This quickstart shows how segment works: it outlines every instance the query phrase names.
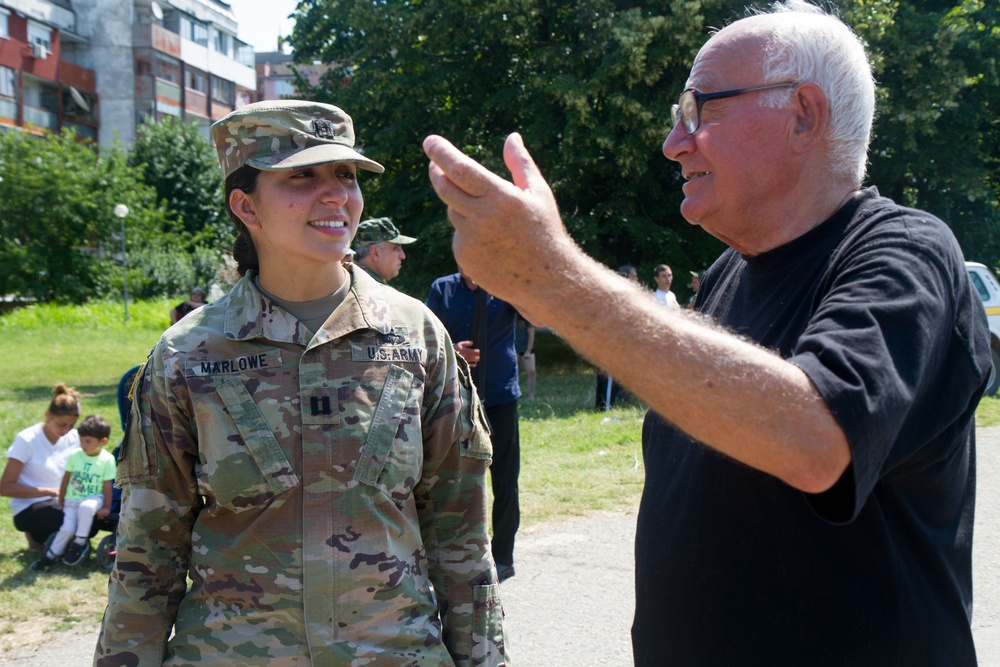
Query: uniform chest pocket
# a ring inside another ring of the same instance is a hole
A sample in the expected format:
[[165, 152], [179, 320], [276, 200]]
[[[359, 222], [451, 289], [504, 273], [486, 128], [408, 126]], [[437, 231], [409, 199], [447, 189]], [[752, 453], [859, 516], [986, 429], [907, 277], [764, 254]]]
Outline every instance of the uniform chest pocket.
[[239, 379], [233, 378], [225, 381], [216, 388], [216, 394], [221, 401], [221, 406], [200, 405], [196, 412], [198, 427], [201, 468], [198, 474], [200, 490], [204, 495], [213, 496], [218, 504], [236, 513], [261, 505], [297, 485], [299, 480], [253, 398]]
[[423, 446], [420, 421], [419, 402], [408, 408], [410, 393], [414, 378], [412, 373], [398, 366], [390, 366], [379, 400], [369, 427], [353, 479], [377, 489], [401, 508], [407, 501], [419, 477], [422, 466]]

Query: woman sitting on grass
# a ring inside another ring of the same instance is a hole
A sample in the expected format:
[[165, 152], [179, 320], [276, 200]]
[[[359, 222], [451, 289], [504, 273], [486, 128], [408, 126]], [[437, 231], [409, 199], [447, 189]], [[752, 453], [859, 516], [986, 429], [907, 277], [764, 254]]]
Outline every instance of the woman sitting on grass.
[[60, 382], [51, 389], [54, 396], [44, 416], [44, 421], [20, 431], [7, 451], [7, 463], [0, 481], [0, 495], [9, 497], [15, 527], [27, 534], [30, 551], [41, 552], [48, 537], [60, 529], [63, 521], [63, 512], [58, 499], [67, 459], [80, 448], [80, 439], [74, 427], [80, 412], [77, 392]]

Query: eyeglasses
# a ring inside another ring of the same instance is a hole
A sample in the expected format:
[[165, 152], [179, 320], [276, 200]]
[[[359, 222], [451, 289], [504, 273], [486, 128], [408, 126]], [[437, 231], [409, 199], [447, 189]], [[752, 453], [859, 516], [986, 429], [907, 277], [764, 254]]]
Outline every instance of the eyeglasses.
[[671, 109], [673, 125], [682, 124], [687, 134], [694, 134], [700, 126], [702, 108], [705, 102], [713, 100], [734, 97], [745, 93], [798, 86], [800, 84], [793, 82], [775, 84], [710, 93], [703, 93], [694, 88], [689, 88], [683, 91], [677, 104], [673, 105]]

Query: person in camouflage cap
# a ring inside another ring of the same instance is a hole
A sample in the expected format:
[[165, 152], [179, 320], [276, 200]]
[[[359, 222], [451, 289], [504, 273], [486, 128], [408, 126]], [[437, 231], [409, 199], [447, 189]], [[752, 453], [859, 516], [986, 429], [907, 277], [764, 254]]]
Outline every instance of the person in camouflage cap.
[[355, 253], [354, 262], [369, 273], [375, 280], [384, 284], [399, 275], [402, 261], [406, 258], [402, 245], [416, 242], [416, 238], [402, 235], [388, 217], [383, 217], [365, 220], [360, 223], [355, 240]]
[[444, 326], [419, 302], [372, 280], [365, 272], [343, 262], [364, 208], [356, 170], [382, 168], [354, 150], [350, 117], [335, 106], [285, 101], [249, 105], [212, 126], [226, 182], [226, 205], [238, 232], [233, 251], [241, 278], [228, 295], [193, 312], [164, 333], [132, 387], [133, 405], [118, 463], [117, 482], [123, 489], [116, 559], [94, 661], [95, 666], [222, 664], [259, 665], [510, 665], [496, 570], [491, 558], [486, 515], [486, 469], [491, 457], [487, 426], [465, 362], [457, 357]]

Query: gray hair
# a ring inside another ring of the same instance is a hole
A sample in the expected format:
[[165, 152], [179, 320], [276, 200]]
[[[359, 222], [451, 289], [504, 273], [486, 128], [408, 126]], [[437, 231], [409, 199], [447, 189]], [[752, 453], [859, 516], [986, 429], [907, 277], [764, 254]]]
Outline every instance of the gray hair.
[[[790, 81], [815, 83], [825, 92], [829, 105], [830, 128], [828, 137], [831, 146], [830, 169], [834, 176], [853, 179], [856, 186], [860, 186], [866, 173], [867, 156], [875, 110], [875, 83], [870, 63], [860, 38], [839, 18], [804, 0], [787, 0], [773, 4], [766, 15], [772, 18], [761, 26], [765, 39], [765, 54], [763, 60], [763, 84]], [[761, 96], [761, 105], [778, 107], [788, 103], [792, 92], [785, 90], [764, 92]]]
[[355, 248], [354, 249], [354, 257], [353, 261], [356, 262], [366, 259], [370, 253], [371, 248], [377, 244], [368, 244]]

